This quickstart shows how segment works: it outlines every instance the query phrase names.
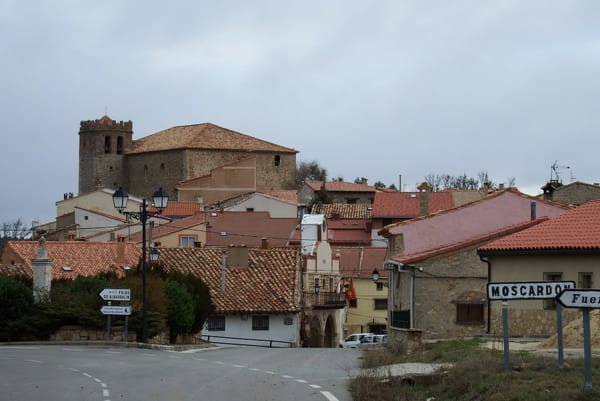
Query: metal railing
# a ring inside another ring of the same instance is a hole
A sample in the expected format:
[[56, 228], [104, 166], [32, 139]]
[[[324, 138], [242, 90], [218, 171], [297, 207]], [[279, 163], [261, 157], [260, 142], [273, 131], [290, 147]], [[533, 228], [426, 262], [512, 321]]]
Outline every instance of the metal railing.
[[[258, 347], [279, 348], [283, 348], [285, 343], [285, 347], [296, 347], [295, 343], [288, 341], [265, 339], [244, 338], [238, 337], [222, 336], [206, 334], [202, 334], [201, 339], [212, 343], [219, 344], [230, 345], [253, 346]], [[233, 341], [223, 341], [225, 340], [235, 340]]]
[[336, 292], [324, 292], [322, 291], [318, 293], [310, 292], [305, 292], [304, 297], [307, 304], [317, 308], [333, 308], [340, 309], [346, 307], [346, 299], [344, 294], [339, 294]]

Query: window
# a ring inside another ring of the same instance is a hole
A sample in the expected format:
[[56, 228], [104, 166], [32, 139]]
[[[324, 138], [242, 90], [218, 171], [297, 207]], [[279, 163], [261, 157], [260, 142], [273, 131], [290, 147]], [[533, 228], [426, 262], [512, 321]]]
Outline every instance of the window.
[[120, 136], [118, 137], [117, 138], [117, 154], [122, 154], [123, 152], [123, 138], [124, 137]]
[[105, 136], [104, 151], [104, 153], [108, 153], [107, 154], [111, 152], [111, 140], [110, 136]]
[[383, 291], [384, 286], [383, 282], [376, 282], [376, 290], [379, 291]]
[[261, 315], [256, 315], [252, 316], [252, 330], [269, 330], [269, 316]]
[[478, 324], [484, 322], [484, 303], [469, 303], [471, 304], [463, 303], [456, 303], [456, 323], [461, 324]]
[[[543, 275], [544, 281], [561, 281], [562, 279], [562, 272], [544, 272]], [[543, 305], [544, 309], [552, 310], [556, 310], [556, 305], [554, 299], [548, 299], [543, 301]]]
[[274, 158], [274, 164], [277, 168], [278, 165], [279, 167], [281, 163], [281, 159], [280, 155], [276, 155]]
[[195, 242], [197, 241], [197, 237], [195, 236], [180, 236], [179, 239], [179, 246], [182, 247], [194, 247]]
[[209, 316], [207, 320], [208, 331], [225, 331], [225, 316]]
[[353, 308], [357, 308], [357, 299], [353, 299], [348, 301], [348, 307]]
[[246, 210], [246, 212], [254, 212], [254, 208], [252, 207], [247, 207]]
[[381, 299], [374, 299], [374, 309], [377, 310], [386, 310], [387, 308], [387, 299], [385, 298]]
[[589, 272], [582, 272], [578, 273], [578, 283], [577, 287], [580, 288], [594, 288], [593, 286], [593, 282], [592, 277], [593, 279], [593, 273]]

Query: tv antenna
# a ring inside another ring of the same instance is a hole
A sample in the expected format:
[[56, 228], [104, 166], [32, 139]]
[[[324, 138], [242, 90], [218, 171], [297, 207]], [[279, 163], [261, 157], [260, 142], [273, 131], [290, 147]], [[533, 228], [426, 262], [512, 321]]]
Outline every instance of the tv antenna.
[[[556, 160], [551, 166], [551, 171], [550, 182], [557, 183], [562, 183], [562, 181], [559, 174], [563, 171], [568, 170], [570, 171], [570, 166], [560, 165], [558, 164], [558, 160]], [[573, 179], [572, 172], [571, 174], [571, 180]]]

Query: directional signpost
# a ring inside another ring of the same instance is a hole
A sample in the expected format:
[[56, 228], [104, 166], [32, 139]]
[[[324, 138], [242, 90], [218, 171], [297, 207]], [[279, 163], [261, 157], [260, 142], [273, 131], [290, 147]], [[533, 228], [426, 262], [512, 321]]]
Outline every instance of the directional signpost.
[[131, 299], [130, 293], [130, 289], [123, 289], [105, 288], [98, 294], [102, 299], [108, 301], [130, 301]]
[[[504, 349], [504, 369], [509, 370], [509, 345], [508, 322], [508, 300], [535, 300], [552, 299], [562, 292], [568, 289], [575, 289], [575, 281], [541, 281], [539, 282], [491, 282], [487, 284], [487, 296], [489, 300], [502, 300], [502, 306], [503, 331]], [[562, 337], [562, 317], [560, 305], [557, 305], [557, 330], [558, 362], [559, 368], [563, 368], [564, 363]]]
[[118, 315], [127, 316], [131, 315], [131, 307], [129, 306], [103, 306], [101, 309], [101, 313], [105, 315]]
[[103, 306], [100, 310], [103, 315], [107, 315], [107, 331], [109, 341], [111, 336], [111, 316], [116, 315], [125, 316], [125, 327], [124, 338], [127, 343], [128, 331], [128, 318], [131, 314], [131, 306], [128, 305], [124, 306], [113, 306], [111, 301], [120, 301], [129, 302], [131, 299], [131, 293], [130, 289], [114, 288], [105, 288], [97, 294], [104, 300], [108, 301], [108, 305]]
[[584, 371], [585, 380], [584, 391], [587, 395], [592, 393], [592, 364], [590, 324], [589, 313], [590, 309], [596, 309], [600, 308], [600, 290], [596, 289], [565, 289], [555, 297], [556, 302], [567, 308], [580, 308], [582, 312], [584, 344]]

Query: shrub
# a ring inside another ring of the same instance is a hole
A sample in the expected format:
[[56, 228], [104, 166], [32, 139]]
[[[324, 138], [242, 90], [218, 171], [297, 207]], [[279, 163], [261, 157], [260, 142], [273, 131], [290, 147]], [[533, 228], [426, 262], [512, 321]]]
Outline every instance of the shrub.
[[192, 297], [183, 285], [173, 280], [168, 280], [166, 283], [165, 290], [168, 298], [167, 317], [170, 333], [170, 342], [174, 342], [177, 336], [177, 335], [190, 333], [192, 329], [194, 321], [194, 311], [192, 301]]

